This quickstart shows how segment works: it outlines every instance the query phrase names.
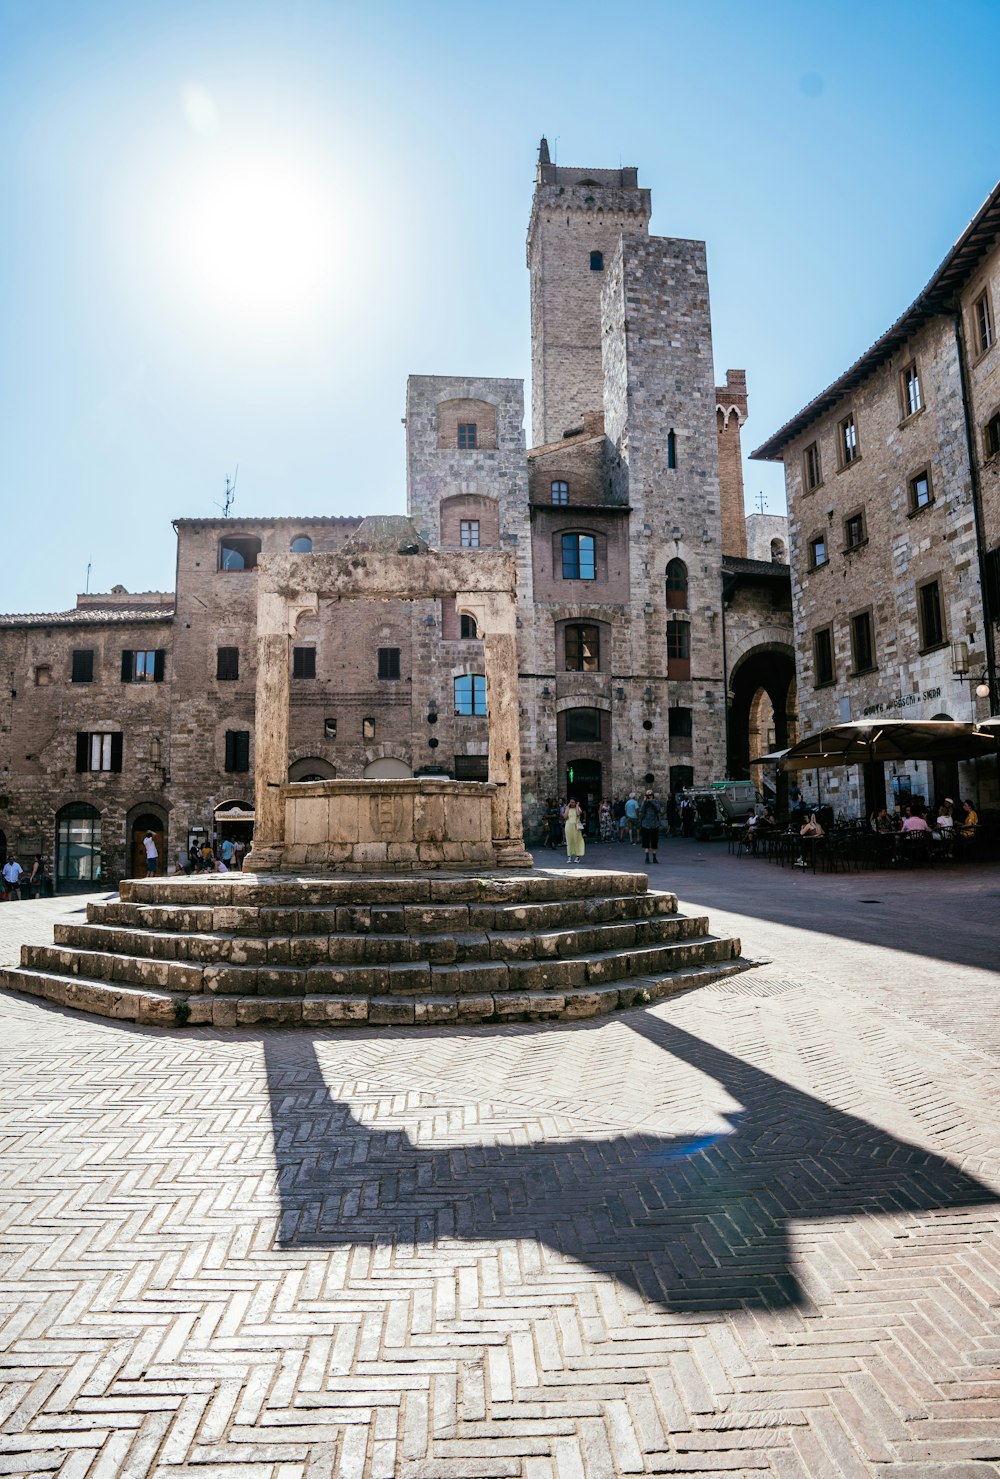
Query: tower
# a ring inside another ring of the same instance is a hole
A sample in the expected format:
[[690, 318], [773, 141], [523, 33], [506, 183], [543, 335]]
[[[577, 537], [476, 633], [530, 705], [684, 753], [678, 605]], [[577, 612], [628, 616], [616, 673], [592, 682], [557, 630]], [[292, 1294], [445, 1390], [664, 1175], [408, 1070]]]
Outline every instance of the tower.
[[558, 441], [568, 429], [581, 427], [584, 413], [601, 410], [603, 403], [601, 296], [606, 272], [623, 237], [647, 237], [650, 212], [650, 192], [638, 186], [636, 168], [588, 169], [552, 164], [546, 139], [540, 143], [536, 180], [527, 240], [527, 263], [530, 273], [532, 361], [532, 444], [536, 446]]

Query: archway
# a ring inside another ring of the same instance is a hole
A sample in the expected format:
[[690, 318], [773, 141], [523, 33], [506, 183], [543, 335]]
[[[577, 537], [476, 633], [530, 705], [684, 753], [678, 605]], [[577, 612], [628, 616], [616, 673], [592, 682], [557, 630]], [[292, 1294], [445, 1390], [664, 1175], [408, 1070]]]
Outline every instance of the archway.
[[567, 762], [565, 772], [565, 790], [567, 799], [578, 801], [585, 812], [585, 825], [588, 833], [595, 833], [600, 803], [603, 795], [602, 784], [602, 766], [600, 761], [588, 759], [578, 759]]
[[373, 761], [364, 768], [363, 779], [408, 779], [412, 777], [412, 770], [410, 766], [400, 759], [393, 757], [382, 757]]
[[146, 854], [144, 840], [146, 832], [152, 832], [157, 851], [157, 875], [165, 874], [168, 862], [167, 843], [167, 827], [165, 817], [161, 809], [148, 806], [141, 809], [135, 809], [129, 813], [126, 830], [129, 840], [128, 863], [128, 877], [141, 878], [147, 876]]
[[[759, 756], [787, 746], [794, 741], [797, 729], [797, 697], [793, 651], [790, 647], [768, 644], [750, 650], [735, 666], [730, 677], [730, 703], [728, 719], [728, 770], [732, 779], [754, 778], [759, 789], [764, 789], [764, 771], [754, 763]], [[787, 777], [779, 771], [774, 798], [776, 804], [783, 809], [787, 798]]]
[[86, 803], [73, 803], [62, 808], [56, 815], [56, 890], [78, 890], [90, 888], [101, 880], [102, 873], [101, 853], [102, 843], [102, 827], [100, 811]]
[[289, 782], [304, 782], [319, 781], [336, 778], [336, 767], [328, 761], [320, 757], [307, 757], [294, 761], [289, 767], [288, 778]]

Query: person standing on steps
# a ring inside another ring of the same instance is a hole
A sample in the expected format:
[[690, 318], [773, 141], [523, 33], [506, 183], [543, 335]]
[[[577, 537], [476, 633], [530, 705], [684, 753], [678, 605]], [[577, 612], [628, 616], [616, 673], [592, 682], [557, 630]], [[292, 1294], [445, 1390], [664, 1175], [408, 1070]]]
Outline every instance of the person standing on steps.
[[658, 863], [657, 853], [661, 815], [659, 804], [655, 799], [652, 790], [647, 789], [640, 809], [639, 818], [641, 839], [644, 850], [644, 860], [647, 864], [651, 862]]
[[567, 806], [565, 822], [565, 837], [568, 862], [573, 863], [581, 861], [585, 852], [584, 825], [584, 816], [579, 801], [571, 800]]

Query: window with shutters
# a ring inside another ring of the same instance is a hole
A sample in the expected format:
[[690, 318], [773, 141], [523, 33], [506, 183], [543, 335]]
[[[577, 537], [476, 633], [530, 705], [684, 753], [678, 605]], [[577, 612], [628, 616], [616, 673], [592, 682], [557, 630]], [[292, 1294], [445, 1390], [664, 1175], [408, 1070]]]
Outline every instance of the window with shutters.
[[839, 460], [841, 469], [846, 468], [859, 458], [860, 452], [856, 420], [852, 412], [838, 423], [838, 444]]
[[917, 365], [915, 361], [905, 367], [900, 374], [900, 392], [902, 419], [906, 420], [922, 408], [922, 400], [919, 374]]
[[225, 742], [225, 770], [230, 773], [247, 773], [250, 769], [250, 731], [226, 731]]
[[90, 772], [122, 772], [123, 738], [121, 732], [78, 732], [76, 746], [76, 769], [77, 773]]
[[127, 650], [122, 652], [121, 673], [121, 681], [133, 683], [146, 682], [162, 682], [164, 677], [165, 663], [165, 650]]
[[828, 627], [817, 631], [813, 635], [814, 686], [818, 687], [832, 684], [835, 679], [834, 652], [832, 628]]
[[316, 679], [316, 647], [293, 647], [293, 659], [292, 676], [296, 679]]
[[94, 663], [94, 649], [77, 649], [72, 651], [71, 670], [71, 682], [76, 683], [93, 683]]
[[803, 478], [806, 491], [813, 491], [822, 484], [822, 475], [820, 453], [818, 443], [814, 442], [805, 448], [803, 455]]
[[851, 618], [851, 636], [853, 667], [855, 673], [862, 673], [874, 669], [876, 665], [871, 612], [866, 611], [857, 614]]
[[239, 649], [235, 647], [219, 647], [217, 651], [217, 681], [237, 681], [239, 677]]
[[984, 455], [988, 459], [1000, 454], [1000, 410], [992, 416], [983, 429]]
[[378, 667], [377, 671], [379, 680], [398, 680], [400, 676], [400, 659], [401, 649], [394, 647], [378, 648]]
[[933, 493], [929, 470], [924, 469], [909, 480], [909, 494], [910, 512], [915, 513], [933, 503]]
[[944, 645], [946, 639], [940, 585], [938, 580], [934, 579], [923, 584], [918, 589], [918, 606], [920, 629], [921, 652]]
[[975, 301], [973, 307], [973, 323], [975, 350], [977, 354], [983, 354], [992, 346], [994, 338], [994, 328], [989, 294], [987, 289]]

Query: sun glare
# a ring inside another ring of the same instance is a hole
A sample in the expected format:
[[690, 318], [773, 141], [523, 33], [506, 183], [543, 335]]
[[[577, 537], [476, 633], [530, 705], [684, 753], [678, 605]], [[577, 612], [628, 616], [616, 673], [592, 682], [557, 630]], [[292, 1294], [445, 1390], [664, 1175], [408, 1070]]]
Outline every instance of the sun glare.
[[335, 267], [333, 212], [321, 181], [292, 161], [275, 157], [256, 157], [237, 161], [216, 160], [183, 190], [174, 204], [173, 267], [180, 278], [180, 286], [220, 310], [255, 320], [297, 317], [306, 306], [325, 296]]

